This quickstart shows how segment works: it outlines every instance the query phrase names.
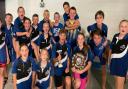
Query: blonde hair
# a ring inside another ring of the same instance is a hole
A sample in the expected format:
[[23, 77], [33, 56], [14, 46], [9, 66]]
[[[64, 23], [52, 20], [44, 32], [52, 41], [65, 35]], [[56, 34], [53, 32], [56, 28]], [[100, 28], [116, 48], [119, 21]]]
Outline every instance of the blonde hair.
[[43, 49], [41, 49], [41, 55], [43, 51], [44, 53], [44, 51], [47, 52], [47, 62], [49, 58], [49, 54], [47, 49], [45, 48]]
[[44, 10], [43, 14], [46, 13], [50, 14], [49, 10], [47, 9], [45, 10]]
[[120, 21], [119, 26], [120, 28], [120, 25], [124, 22], [126, 22], [128, 25], [128, 20], [126, 19], [124, 19]]

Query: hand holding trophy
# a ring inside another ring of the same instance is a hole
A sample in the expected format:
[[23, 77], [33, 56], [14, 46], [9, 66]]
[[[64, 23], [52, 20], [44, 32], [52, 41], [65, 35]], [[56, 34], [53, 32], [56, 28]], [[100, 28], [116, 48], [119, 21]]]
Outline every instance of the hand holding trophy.
[[58, 66], [59, 68], [63, 67], [62, 63], [61, 62], [61, 55], [62, 54], [58, 53], [58, 58], [57, 56], [58, 62]]
[[60, 52], [56, 52], [56, 57], [53, 61], [54, 66], [58, 66], [59, 68], [63, 67], [62, 63], [61, 62], [62, 56], [61, 58], [61, 53]]

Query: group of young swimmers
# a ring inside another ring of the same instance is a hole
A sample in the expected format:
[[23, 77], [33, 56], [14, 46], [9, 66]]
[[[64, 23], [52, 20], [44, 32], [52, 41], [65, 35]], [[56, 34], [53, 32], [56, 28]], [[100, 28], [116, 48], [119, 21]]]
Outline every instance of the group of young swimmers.
[[12, 64], [12, 69], [13, 89], [55, 89], [53, 88], [60, 89], [86, 89], [87, 82], [90, 78], [89, 77], [88, 72], [93, 65], [93, 63], [98, 61], [102, 67], [102, 84], [101, 88], [106, 89], [106, 64], [110, 62], [110, 75], [114, 76], [115, 82], [115, 89], [124, 89], [124, 83], [126, 78], [128, 67], [128, 20], [125, 19], [119, 22], [119, 32], [115, 33], [110, 44], [107, 38], [108, 33], [108, 29], [107, 25], [103, 23], [104, 17], [104, 12], [100, 10], [95, 13], [95, 21], [97, 22], [87, 27], [87, 31], [89, 35], [88, 39], [83, 32], [81, 28], [79, 17], [77, 11], [75, 7], [70, 7], [69, 2], [64, 2], [63, 5], [64, 11], [65, 11], [63, 15], [64, 23], [60, 23], [60, 16], [59, 12], [54, 12], [54, 23], [50, 19], [50, 13], [48, 10], [44, 10], [43, 15], [43, 20], [39, 21], [39, 17], [37, 13], [32, 16], [32, 21], [27, 17], [25, 15], [25, 10], [22, 6], [17, 9], [18, 16], [12, 25], [13, 17], [11, 13], [6, 13], [5, 18], [5, 23], [2, 23], [2, 21], [0, 18], [0, 89], [3, 89], [8, 79], [8, 73], [7, 69], [9, 64]]

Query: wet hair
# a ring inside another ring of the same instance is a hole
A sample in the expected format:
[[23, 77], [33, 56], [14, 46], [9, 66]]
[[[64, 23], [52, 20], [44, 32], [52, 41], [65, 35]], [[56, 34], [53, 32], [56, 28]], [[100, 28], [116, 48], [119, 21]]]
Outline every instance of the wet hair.
[[27, 19], [30, 23], [31, 25], [31, 20], [30, 19], [26, 17], [27, 18], [24, 18], [23, 22], [24, 24]]
[[103, 16], [103, 20], [104, 18], [104, 12], [102, 10], [98, 10], [100, 11], [97, 11], [95, 15], [95, 19], [97, 19], [98, 14], [99, 15]]
[[6, 16], [11, 16], [13, 19], [13, 15], [10, 13], [6, 13], [5, 16], [6, 19]]
[[75, 10], [77, 12], [75, 7], [73, 7], [75, 6], [71, 7], [69, 11], [71, 10]]
[[96, 29], [93, 31], [92, 32], [90, 35], [91, 37], [95, 37], [93, 36], [96, 35], [103, 37], [103, 34], [101, 30], [97, 28], [98, 29]]
[[67, 31], [65, 29], [61, 29], [59, 32], [59, 34], [65, 34], [66, 36]]
[[32, 18], [33, 17], [39, 17], [38, 14], [33, 14]]
[[63, 5], [63, 7], [66, 5], [70, 7], [69, 2], [64, 2]]
[[20, 9], [23, 9], [25, 12], [24, 7], [20, 6], [21, 7], [18, 7], [17, 11], [18, 13]]
[[124, 22], [128, 23], [128, 20], [126, 19], [124, 19], [120, 21], [119, 26]]

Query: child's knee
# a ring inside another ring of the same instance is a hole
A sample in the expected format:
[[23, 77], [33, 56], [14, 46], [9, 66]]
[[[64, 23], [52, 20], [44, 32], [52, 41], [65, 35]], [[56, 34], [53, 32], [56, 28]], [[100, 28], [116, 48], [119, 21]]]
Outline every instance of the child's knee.
[[38, 48], [37, 47], [35, 43], [33, 42], [31, 42], [32, 47], [34, 50]]
[[65, 82], [66, 80], [66, 85], [70, 86], [71, 84], [71, 78], [70, 77], [66, 77]]
[[3, 77], [4, 73], [4, 69], [2, 68], [0, 68], [0, 77]]
[[80, 79], [75, 79], [75, 89], [79, 89], [80, 87], [81, 83]]

